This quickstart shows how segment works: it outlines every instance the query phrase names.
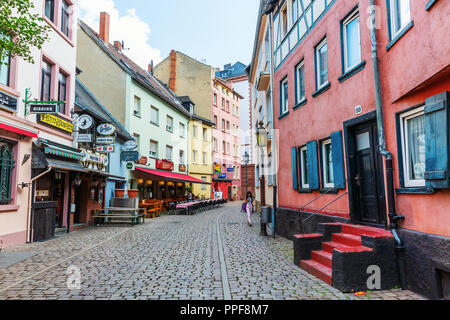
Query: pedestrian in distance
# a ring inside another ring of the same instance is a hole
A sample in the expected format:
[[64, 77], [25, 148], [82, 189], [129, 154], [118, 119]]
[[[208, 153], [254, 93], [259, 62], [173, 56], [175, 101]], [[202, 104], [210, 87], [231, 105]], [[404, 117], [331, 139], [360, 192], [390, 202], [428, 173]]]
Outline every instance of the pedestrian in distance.
[[253, 207], [254, 199], [252, 193], [249, 191], [248, 191], [246, 196], [245, 209], [247, 214], [248, 224], [251, 228], [252, 224], [251, 219], [251, 215], [253, 211]]

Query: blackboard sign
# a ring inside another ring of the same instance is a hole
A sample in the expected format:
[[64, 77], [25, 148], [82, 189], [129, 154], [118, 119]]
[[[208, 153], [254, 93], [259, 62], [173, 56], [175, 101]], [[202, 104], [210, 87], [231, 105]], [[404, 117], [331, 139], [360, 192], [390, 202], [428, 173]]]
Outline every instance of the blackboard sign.
[[121, 161], [128, 161], [126, 162], [138, 161], [139, 159], [139, 152], [137, 151], [123, 151], [121, 154]]

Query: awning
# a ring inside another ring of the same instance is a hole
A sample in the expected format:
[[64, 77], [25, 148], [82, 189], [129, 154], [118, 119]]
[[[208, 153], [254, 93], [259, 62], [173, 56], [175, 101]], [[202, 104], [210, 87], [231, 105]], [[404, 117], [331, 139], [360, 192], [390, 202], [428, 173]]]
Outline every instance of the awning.
[[46, 160], [48, 163], [48, 167], [51, 168], [66, 171], [84, 172], [88, 173], [88, 170], [84, 168], [82, 164], [77, 162], [71, 162], [53, 159], [47, 158]]
[[107, 172], [96, 170], [89, 170], [89, 173], [95, 175], [101, 176], [111, 180], [127, 181], [126, 180], [124, 177], [122, 177], [115, 175], [111, 174]]
[[7, 119], [3, 118], [2, 118], [0, 120], [0, 129], [2, 129], [22, 135], [35, 138], [38, 138], [38, 130], [23, 124]]
[[142, 168], [136, 167], [136, 170], [149, 174], [150, 174], [159, 178], [163, 178], [164, 180], [173, 181], [184, 182], [200, 184], [211, 184], [211, 183], [203, 181], [199, 179], [184, 174], [180, 174], [169, 172]]
[[64, 148], [55, 146], [49, 144], [43, 143], [44, 146], [44, 150], [45, 154], [48, 154], [63, 157], [70, 159], [79, 160], [79, 161], [83, 160], [84, 156], [82, 153], [73, 151], [69, 149]]

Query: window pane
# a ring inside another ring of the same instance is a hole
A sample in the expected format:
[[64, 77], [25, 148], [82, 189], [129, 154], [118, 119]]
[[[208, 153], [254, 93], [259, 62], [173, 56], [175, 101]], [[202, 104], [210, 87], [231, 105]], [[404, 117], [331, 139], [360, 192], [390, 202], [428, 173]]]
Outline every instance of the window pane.
[[45, 16], [52, 21], [53, 21], [54, 17], [54, 0], [45, 0]]
[[423, 115], [421, 116], [407, 120], [408, 150], [409, 174], [410, 180], [423, 180], [425, 171], [425, 131], [425, 116]]
[[293, 0], [292, 3], [292, 24], [293, 24], [297, 21], [298, 17], [298, 0]]
[[49, 101], [50, 99], [51, 78], [51, 65], [44, 61], [42, 61], [42, 69], [41, 90], [41, 100], [44, 101]]
[[318, 54], [319, 72], [319, 86], [327, 82], [328, 80], [328, 74], [327, 55], [327, 43], [325, 43], [319, 50]]
[[[59, 75], [59, 81], [58, 96], [58, 100], [61, 101], [66, 101], [67, 93], [67, 76], [61, 73]], [[66, 104], [60, 104], [59, 107], [59, 112], [63, 114], [67, 113], [66, 112]]]
[[302, 178], [304, 186], [309, 184], [308, 167], [308, 163], [307, 150], [305, 149], [301, 151], [302, 153]]
[[2, 64], [0, 64], [0, 84], [2, 84], [8, 86], [9, 86], [9, 80], [10, 66], [9, 68], [10, 63], [10, 59], [9, 57], [5, 57], [2, 61]]
[[331, 142], [330, 144], [326, 144], [324, 147], [325, 157], [325, 167], [326, 165], [325, 171], [326, 169], [325, 176], [325, 182], [328, 183], [333, 183], [334, 181], [333, 167], [332, 156], [332, 147]]
[[66, 1], [63, 0], [62, 3], [61, 22], [61, 30], [67, 37], [69, 34], [69, 6]]
[[410, 5], [409, 0], [392, 0], [391, 14], [392, 16], [392, 27], [394, 35], [404, 27], [410, 20]]
[[304, 69], [304, 65], [303, 65], [299, 67], [297, 72], [298, 80], [297, 78], [298, 88], [298, 93], [297, 102], [299, 102], [305, 98], [305, 88]]
[[359, 16], [346, 25], [346, 57], [347, 59], [346, 64], [346, 68], [350, 68], [356, 65], [361, 62], [360, 38], [360, 31]]

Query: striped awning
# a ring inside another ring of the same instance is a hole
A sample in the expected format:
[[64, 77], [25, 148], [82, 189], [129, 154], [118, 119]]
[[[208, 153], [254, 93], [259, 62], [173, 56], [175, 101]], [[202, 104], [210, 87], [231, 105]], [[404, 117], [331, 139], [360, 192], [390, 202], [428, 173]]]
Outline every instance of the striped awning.
[[68, 149], [62, 148], [55, 146], [44, 144], [44, 150], [45, 154], [53, 155], [66, 158], [80, 161], [83, 160], [84, 156], [82, 153], [76, 152]]

